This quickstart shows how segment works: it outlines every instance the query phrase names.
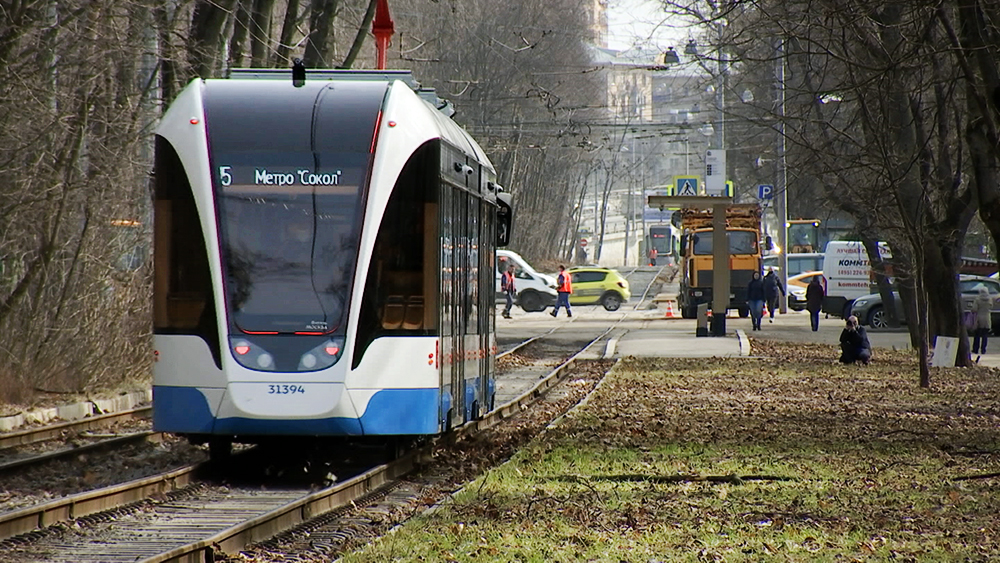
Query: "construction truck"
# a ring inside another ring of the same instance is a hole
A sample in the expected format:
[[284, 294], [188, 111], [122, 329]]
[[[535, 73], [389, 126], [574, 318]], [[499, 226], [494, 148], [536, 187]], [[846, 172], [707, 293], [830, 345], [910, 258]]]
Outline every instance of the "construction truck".
[[791, 219], [786, 222], [787, 228], [787, 239], [788, 253], [815, 253], [822, 252], [825, 245], [821, 244], [819, 227], [821, 222], [819, 219]]
[[[683, 318], [695, 318], [698, 304], [707, 303], [711, 310], [713, 299], [713, 209], [684, 208], [679, 211], [682, 231], [678, 305]], [[738, 311], [741, 317], [748, 316], [747, 288], [754, 272], [762, 272], [761, 223], [761, 207], [757, 204], [733, 204], [727, 207], [726, 234], [729, 246], [730, 294], [730, 308]], [[765, 246], [770, 247], [769, 242], [765, 241]]]

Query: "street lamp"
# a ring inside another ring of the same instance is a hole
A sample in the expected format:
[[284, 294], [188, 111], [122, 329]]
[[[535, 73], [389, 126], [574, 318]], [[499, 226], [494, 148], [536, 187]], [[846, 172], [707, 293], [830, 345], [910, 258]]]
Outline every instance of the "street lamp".
[[658, 57], [662, 60], [656, 62], [666, 65], [667, 64], [676, 64], [680, 63], [679, 57], [674, 48], [671, 46], [663, 53]]
[[688, 176], [690, 175], [690, 171], [689, 156], [690, 155], [689, 148], [690, 141], [689, 137], [685, 137], [685, 160], [686, 170], [685, 174]]
[[[783, 40], [779, 40], [776, 47], [776, 71], [778, 102], [777, 106], [779, 139], [778, 140], [778, 157], [777, 194], [776, 211], [778, 215], [779, 229], [779, 247], [783, 250], [779, 255], [780, 277], [783, 287], [787, 288], [787, 230], [788, 226], [787, 207], [787, 175], [785, 125], [785, 69]], [[780, 312], [783, 314], [787, 313], [787, 299], [782, 299], [780, 303]]]
[[[716, 24], [717, 36], [718, 61], [717, 82], [714, 87], [709, 86], [709, 91], [714, 90], [717, 111], [716, 124], [712, 128], [715, 136], [714, 149], [716, 149], [714, 156], [719, 171], [714, 171], [715, 166], [709, 166], [708, 157], [709, 153], [706, 153], [706, 188], [713, 194], [716, 190], [725, 194], [726, 171], [724, 117], [725, 99], [724, 95], [726, 70], [725, 57], [722, 46], [723, 32], [723, 24], [720, 22]], [[690, 39], [685, 48], [685, 54], [697, 57], [699, 55], [696, 40]]]

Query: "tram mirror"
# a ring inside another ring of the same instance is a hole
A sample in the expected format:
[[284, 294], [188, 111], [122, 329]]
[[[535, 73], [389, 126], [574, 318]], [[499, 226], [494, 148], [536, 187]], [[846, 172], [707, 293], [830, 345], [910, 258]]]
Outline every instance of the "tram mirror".
[[510, 241], [512, 222], [512, 199], [510, 194], [500, 193], [497, 196], [498, 211], [497, 209], [497, 246], [506, 246]]
[[687, 255], [687, 242], [689, 234], [682, 234], [680, 240], [680, 254], [682, 257]]
[[771, 250], [773, 247], [773, 243], [772, 238], [769, 234], [765, 239], [765, 250]]

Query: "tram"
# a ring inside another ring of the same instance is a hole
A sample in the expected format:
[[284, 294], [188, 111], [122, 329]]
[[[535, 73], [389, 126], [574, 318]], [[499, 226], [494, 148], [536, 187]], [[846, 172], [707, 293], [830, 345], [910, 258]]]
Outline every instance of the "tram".
[[496, 182], [496, 171], [478, 143], [446, 115], [450, 106], [416, 83], [408, 71], [312, 71], [293, 80], [291, 71], [234, 70], [228, 79], [194, 80], [173, 102], [156, 130], [154, 176], [154, 428], [210, 444], [212, 455], [227, 452], [233, 442], [257, 443], [284, 436], [416, 436], [437, 434], [477, 418], [492, 408], [494, 392], [495, 312], [493, 291], [496, 247], [508, 243], [511, 225], [511, 199]]
[[680, 229], [669, 223], [650, 225], [647, 229], [647, 248], [654, 248], [657, 252], [657, 264], [662, 265], [666, 264], [673, 265], [678, 263], [681, 233]]

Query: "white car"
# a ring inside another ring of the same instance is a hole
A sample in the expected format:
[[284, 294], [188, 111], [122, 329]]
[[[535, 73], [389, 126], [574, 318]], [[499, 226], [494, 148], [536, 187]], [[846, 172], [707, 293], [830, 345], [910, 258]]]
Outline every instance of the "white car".
[[505, 297], [501, 289], [501, 275], [512, 263], [515, 268], [515, 287], [517, 292], [516, 303], [526, 312], [544, 311], [548, 307], [554, 305], [557, 295], [555, 277], [539, 273], [533, 268], [517, 253], [509, 250], [497, 250], [495, 288], [498, 302], [505, 302]]

